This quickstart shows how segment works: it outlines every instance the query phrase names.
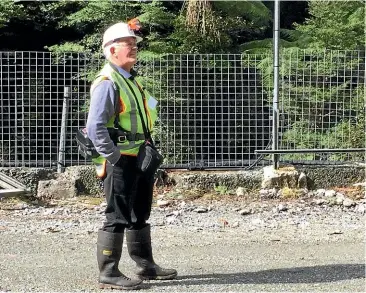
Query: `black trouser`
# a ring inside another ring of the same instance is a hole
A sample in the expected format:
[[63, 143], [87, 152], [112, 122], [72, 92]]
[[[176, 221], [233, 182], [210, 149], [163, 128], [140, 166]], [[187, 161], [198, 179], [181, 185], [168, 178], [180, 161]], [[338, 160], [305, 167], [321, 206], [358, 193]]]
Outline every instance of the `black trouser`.
[[105, 211], [106, 219], [102, 230], [117, 233], [123, 232], [125, 228], [134, 229], [140, 229], [144, 227], [150, 215], [152, 202], [153, 192], [154, 177], [142, 175], [136, 168], [136, 157], [122, 155], [118, 163], [113, 166], [107, 162], [106, 171], [106, 176], [104, 179], [104, 191], [106, 196], [107, 206]]

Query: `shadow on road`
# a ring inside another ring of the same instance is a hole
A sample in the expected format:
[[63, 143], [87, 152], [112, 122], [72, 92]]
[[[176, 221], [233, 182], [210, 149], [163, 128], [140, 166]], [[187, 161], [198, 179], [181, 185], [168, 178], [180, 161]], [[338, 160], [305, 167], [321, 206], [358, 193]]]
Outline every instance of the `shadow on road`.
[[[277, 269], [266, 270], [254, 272], [231, 273], [225, 274], [213, 274], [191, 275], [178, 276], [178, 278], [174, 281], [170, 281], [168, 285], [189, 285], [212, 284], [265, 284], [288, 283], [324, 283], [345, 280], [365, 278], [365, 264], [336, 264], [334, 265], [329, 265], [301, 267]], [[153, 286], [163, 286], [167, 283], [158, 283]]]

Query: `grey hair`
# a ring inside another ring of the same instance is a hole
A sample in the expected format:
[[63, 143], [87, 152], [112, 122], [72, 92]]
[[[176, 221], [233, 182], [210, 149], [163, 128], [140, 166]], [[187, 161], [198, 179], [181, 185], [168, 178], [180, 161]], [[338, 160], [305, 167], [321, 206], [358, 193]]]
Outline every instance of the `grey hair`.
[[103, 48], [103, 53], [106, 59], [107, 59], [108, 61], [111, 56], [110, 48], [115, 44], [113, 43], [112, 43], [108, 45]]

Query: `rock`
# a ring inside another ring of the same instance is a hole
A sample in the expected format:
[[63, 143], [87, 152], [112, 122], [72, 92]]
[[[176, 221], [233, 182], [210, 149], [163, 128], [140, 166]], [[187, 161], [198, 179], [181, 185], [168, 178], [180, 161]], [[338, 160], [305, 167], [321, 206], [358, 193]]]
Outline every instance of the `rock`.
[[64, 210], [61, 206], [60, 208], [56, 208], [54, 212], [55, 215], [58, 214], [60, 215], [61, 213], [62, 215]]
[[240, 210], [239, 213], [241, 215], [246, 215], [251, 214], [251, 210], [247, 208]]
[[45, 210], [43, 214], [45, 216], [53, 214], [55, 211], [55, 209], [53, 208], [49, 208], [45, 209]]
[[58, 175], [58, 179], [64, 180], [63, 179], [75, 181], [75, 185], [77, 189], [78, 194], [89, 195], [103, 195], [103, 188], [101, 188], [102, 184], [101, 185], [102, 181], [97, 178], [95, 166], [91, 165], [87, 166], [76, 166], [68, 167], [64, 173]]
[[170, 216], [166, 218], [167, 225], [168, 224], [173, 224], [175, 222], [176, 218], [175, 216]]
[[63, 210], [63, 215], [66, 216], [70, 215], [71, 213], [70, 209], [67, 209], [67, 208]]
[[269, 189], [261, 189], [259, 192], [259, 193], [261, 197], [265, 197], [268, 196], [269, 191], [267, 190]]
[[317, 205], [321, 205], [325, 203], [326, 201], [323, 199], [315, 199], [313, 202]]
[[298, 198], [303, 196], [306, 195], [306, 194], [308, 190], [305, 188], [298, 189], [294, 188], [290, 188], [284, 187], [277, 192], [277, 197], [280, 198], [286, 198], [284, 199], [293, 198]]
[[326, 190], [324, 194], [325, 197], [335, 197], [336, 195], [336, 191], [334, 190]]
[[328, 235], [337, 235], [342, 234], [344, 233], [340, 230], [336, 230], [334, 231], [329, 233]]
[[230, 226], [234, 228], [240, 227], [239, 226], [239, 222], [235, 222]]
[[305, 210], [301, 207], [296, 207], [296, 209], [295, 209], [297, 213], [299, 213]]
[[346, 207], [351, 207], [355, 205], [355, 203], [352, 199], [346, 198], [345, 198], [343, 202], [343, 206]]
[[157, 200], [157, 206], [160, 207], [165, 207], [170, 205], [171, 203], [171, 201], [169, 200]]
[[271, 188], [273, 189], [270, 189], [268, 194], [269, 198], [276, 198], [280, 196], [280, 195], [277, 189], [275, 188]]
[[345, 197], [342, 193], [338, 193], [336, 194], [335, 203], [337, 205], [342, 205], [345, 198]]
[[259, 225], [263, 225], [264, 223], [264, 221], [262, 219], [258, 218], [254, 219], [253, 219], [251, 223], [254, 225], [259, 226]]
[[76, 181], [69, 178], [70, 179], [56, 179], [58, 180], [53, 179], [44, 181], [39, 181], [38, 185], [37, 194], [37, 198], [42, 199], [62, 199], [76, 197], [78, 192], [76, 186]]
[[180, 215], [181, 213], [182, 212], [175, 210], [177, 211], [172, 211], [172, 212], [167, 214], [166, 217], [176, 216], [174, 217], [176, 217]]
[[297, 190], [298, 197], [299, 196], [303, 196], [308, 195], [308, 197], [313, 195], [311, 194], [309, 195], [310, 192], [309, 191], [307, 188], [301, 188]]
[[282, 240], [279, 238], [273, 238], [269, 240], [273, 242], [278, 242]]
[[315, 193], [315, 195], [319, 197], [323, 197], [325, 194], [326, 190], [324, 189], [318, 189]]
[[303, 221], [299, 223], [298, 222], [298, 227], [304, 229], [306, 228], [311, 224], [307, 221]]
[[200, 207], [195, 209], [192, 211], [199, 213], [205, 213], [209, 210], [205, 208]]
[[[287, 193], [286, 195], [286, 192], [291, 189], [285, 188], [284, 189], [280, 189], [277, 191], [275, 196], [272, 195], [271, 198], [282, 198], [286, 197]], [[272, 192], [271, 194], [273, 194]]]
[[238, 187], [236, 191], [236, 195], [239, 196], [244, 196], [245, 194], [245, 189], [242, 187]]
[[356, 206], [355, 211], [356, 212], [362, 214], [362, 215], [366, 213], [365, 212], [366, 209], [364, 204], [360, 204]]
[[266, 199], [278, 198], [281, 194], [281, 190], [277, 190], [276, 188], [273, 188], [269, 189], [261, 189], [259, 192], [260, 197]]
[[299, 188], [307, 188], [307, 175], [306, 177], [305, 173], [301, 172], [298, 179], [298, 184], [297, 184]]
[[287, 211], [288, 209], [286, 205], [284, 204], [279, 204], [277, 207], [277, 211], [279, 212], [283, 211]]
[[263, 168], [263, 178], [262, 182], [261, 187], [266, 189], [273, 188], [281, 188], [283, 187], [296, 188], [298, 184], [298, 180], [299, 176], [298, 171], [294, 169], [296, 168], [290, 167], [280, 168], [276, 170], [271, 166], [267, 166]]
[[[334, 197], [331, 197], [327, 198], [327, 203], [331, 206], [333, 206], [337, 204], [337, 199]], [[342, 201], [343, 203], [343, 200]]]
[[314, 197], [316, 194], [314, 191], [308, 191], [307, 194], [308, 198]]

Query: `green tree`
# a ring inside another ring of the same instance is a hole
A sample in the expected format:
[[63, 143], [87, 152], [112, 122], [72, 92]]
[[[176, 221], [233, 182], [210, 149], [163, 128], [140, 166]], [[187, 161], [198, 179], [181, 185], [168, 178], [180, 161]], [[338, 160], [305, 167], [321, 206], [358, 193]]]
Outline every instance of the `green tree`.
[[[77, 10], [61, 19], [58, 24], [58, 28], [71, 28], [77, 31], [82, 36], [80, 39], [69, 42], [65, 42], [59, 45], [48, 46], [50, 50], [56, 52], [68, 52], [72, 51], [77, 52], [101, 52], [101, 37], [105, 29], [112, 24], [119, 21], [126, 21], [131, 18], [133, 18], [138, 12], [141, 5], [135, 2], [103, 1], [76, 1], [73, 3], [79, 6]], [[44, 7], [44, 10], [50, 12], [64, 9], [70, 2], [65, 0], [49, 4]]]
[[271, 14], [268, 8], [260, 1], [214, 1], [204, 0], [202, 1], [186, 0], [181, 14], [177, 19], [177, 32], [172, 36], [180, 42], [178, 52], [183, 53], [238, 53], [239, 46], [241, 43], [262, 37], [267, 29], [271, 19]]
[[[283, 134], [281, 138], [282, 148], [361, 148], [365, 147], [365, 130], [364, 82], [365, 75], [363, 70], [365, 41], [364, 35], [365, 3], [361, 1], [309, 1], [309, 11], [310, 17], [303, 25], [295, 25], [297, 31], [288, 33], [292, 40], [288, 42], [281, 41], [280, 60], [280, 104], [282, 108], [281, 122]], [[273, 40], [266, 40], [268, 48], [267, 53], [256, 57], [256, 64], [261, 70], [268, 94], [271, 98], [273, 86], [273, 57], [270, 50]], [[243, 45], [250, 52], [263, 53], [264, 40]], [[346, 158], [361, 159], [363, 154], [331, 154], [328, 159], [342, 160]], [[311, 159], [314, 155], [290, 155], [286, 158], [297, 159]]]
[[303, 24], [296, 25], [296, 30], [302, 33], [304, 39], [301, 43], [301, 47], [320, 49], [353, 50], [365, 50], [365, 1], [361, 0], [353, 1], [349, 0], [339, 1], [322, 0], [324, 1], [309, 1], [309, 13], [311, 17], [306, 20]]
[[64, 2], [59, 5], [51, 5], [55, 2], [27, 1], [15, 1], [5, 0], [0, 2], [0, 34], [2, 50], [36, 51], [45, 50], [44, 46], [63, 42], [69, 38], [76, 39], [80, 37], [75, 30], [67, 28], [59, 28], [58, 23], [71, 13], [80, 8], [76, 2]]
[[9, 23], [12, 18], [16, 17], [21, 18], [25, 18], [26, 16], [23, 5], [17, 5], [14, 1], [10, 0], [4, 0], [0, 2], [0, 28], [6, 27]]

